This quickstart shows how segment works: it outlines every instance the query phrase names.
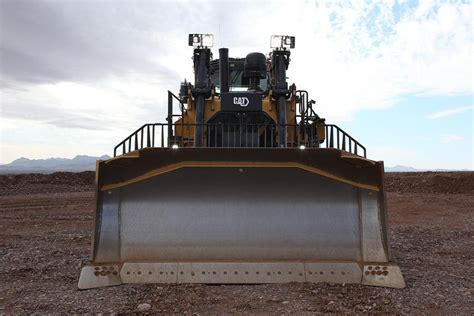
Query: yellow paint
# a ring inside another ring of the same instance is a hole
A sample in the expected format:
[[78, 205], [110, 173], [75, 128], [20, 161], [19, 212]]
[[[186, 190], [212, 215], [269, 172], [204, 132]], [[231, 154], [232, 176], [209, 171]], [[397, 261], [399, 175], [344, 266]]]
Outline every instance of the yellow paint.
[[290, 162], [226, 162], [219, 161], [213, 162], [202, 162], [190, 161], [188, 162], [183, 162], [172, 164], [152, 170], [142, 175], [129, 180], [124, 181], [113, 184], [105, 185], [100, 188], [100, 190], [104, 191], [118, 188], [138, 182], [155, 176], [183, 168], [190, 167], [205, 167], [209, 168], [216, 167], [233, 167], [262, 168], [297, 168], [333, 179], [353, 186], [378, 192], [380, 189], [376, 186], [360, 183], [344, 178], [333, 175], [317, 168], [305, 165], [300, 163]]
[[[192, 147], [194, 143], [195, 115], [193, 108], [194, 98], [189, 93], [187, 105], [182, 117], [177, 120], [174, 125], [175, 136], [184, 138], [184, 143], [180, 146], [188, 147]], [[204, 124], [207, 124], [215, 115], [221, 111], [221, 98], [212, 94], [211, 98], [205, 99], [204, 118]], [[268, 95], [262, 99], [262, 112], [266, 113], [267, 116], [272, 119], [275, 124], [278, 124], [278, 116], [276, 106], [276, 101], [272, 99], [271, 92]], [[296, 94], [293, 92], [292, 97], [287, 102], [287, 124], [296, 126], [297, 122], [296, 116], [297, 112]], [[317, 125], [320, 144], [325, 138], [325, 133], [324, 118]], [[295, 137], [295, 129], [292, 127], [287, 127], [288, 139], [294, 141]], [[298, 135], [299, 138], [299, 142], [303, 144], [308, 141], [308, 135]], [[206, 143], [206, 130], [204, 130], [204, 143]], [[277, 138], [278, 134], [275, 135]]]

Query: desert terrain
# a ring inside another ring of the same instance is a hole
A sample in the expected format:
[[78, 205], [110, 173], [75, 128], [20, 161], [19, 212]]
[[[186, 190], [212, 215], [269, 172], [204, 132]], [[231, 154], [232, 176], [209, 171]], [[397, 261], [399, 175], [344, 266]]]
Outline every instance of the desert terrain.
[[81, 267], [88, 264], [93, 227], [94, 176], [92, 172], [72, 173], [0, 175], [0, 314], [61, 313], [121, 313], [138, 312], [137, 305], [145, 303], [150, 305], [149, 313], [210, 314], [235, 313], [254, 314], [367, 313], [414, 314], [474, 314], [474, 172], [459, 172], [387, 173], [386, 179], [392, 259], [402, 270], [407, 286], [404, 290], [353, 285], [319, 284], [225, 285], [126, 285], [81, 291], [76, 288]]

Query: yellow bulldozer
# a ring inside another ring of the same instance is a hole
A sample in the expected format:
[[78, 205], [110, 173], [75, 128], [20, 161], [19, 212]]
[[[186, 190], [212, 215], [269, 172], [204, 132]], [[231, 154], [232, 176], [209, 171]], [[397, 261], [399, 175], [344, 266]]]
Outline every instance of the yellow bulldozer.
[[211, 51], [213, 36], [209, 34], [189, 34], [188, 44], [193, 47], [194, 85], [185, 81], [181, 83], [178, 96], [168, 91], [168, 114], [165, 123], [152, 123], [143, 125], [115, 147], [113, 159], [97, 162], [95, 227], [90, 265], [83, 267], [78, 286], [83, 289], [130, 283], [215, 283], [219, 284], [309, 282], [355, 283], [400, 288], [406, 286], [399, 267], [390, 264], [389, 243], [387, 231], [387, 210], [384, 193], [384, 163], [367, 159], [365, 147], [336, 125], [327, 123], [315, 113], [307, 92], [287, 83], [286, 72], [289, 66], [291, 49], [295, 48], [295, 38], [291, 36], [271, 36], [271, 54], [251, 53], [244, 58], [230, 58], [228, 48], [219, 48], [219, 59], [213, 59]]

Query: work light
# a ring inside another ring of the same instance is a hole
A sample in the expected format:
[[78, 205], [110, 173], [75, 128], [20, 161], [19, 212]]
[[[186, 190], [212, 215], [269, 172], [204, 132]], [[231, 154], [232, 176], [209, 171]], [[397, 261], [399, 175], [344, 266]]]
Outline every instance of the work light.
[[288, 49], [295, 48], [295, 38], [294, 36], [280, 35], [272, 35], [271, 38], [270, 46], [271, 48], [275, 48]]
[[189, 34], [189, 37], [188, 42], [189, 46], [198, 47], [212, 47], [213, 45], [213, 39], [215, 37], [211, 34]]

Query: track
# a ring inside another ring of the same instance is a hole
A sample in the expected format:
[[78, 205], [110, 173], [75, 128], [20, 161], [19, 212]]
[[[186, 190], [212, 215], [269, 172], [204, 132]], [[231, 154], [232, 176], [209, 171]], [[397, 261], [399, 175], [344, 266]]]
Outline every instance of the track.
[[32, 175], [0, 176], [0, 313], [10, 313], [114, 312], [119, 313], [136, 312], [138, 304], [149, 303], [153, 313], [277, 313], [329, 312], [426, 313], [473, 314], [474, 264], [474, 173], [417, 173], [391, 174], [387, 175], [388, 200], [393, 261], [401, 267], [408, 287], [402, 290], [368, 287], [360, 285], [296, 284], [213, 286], [205, 285], [132, 285], [83, 291], [76, 290], [80, 268], [88, 262], [93, 224], [93, 173], [59, 173], [51, 175]]

